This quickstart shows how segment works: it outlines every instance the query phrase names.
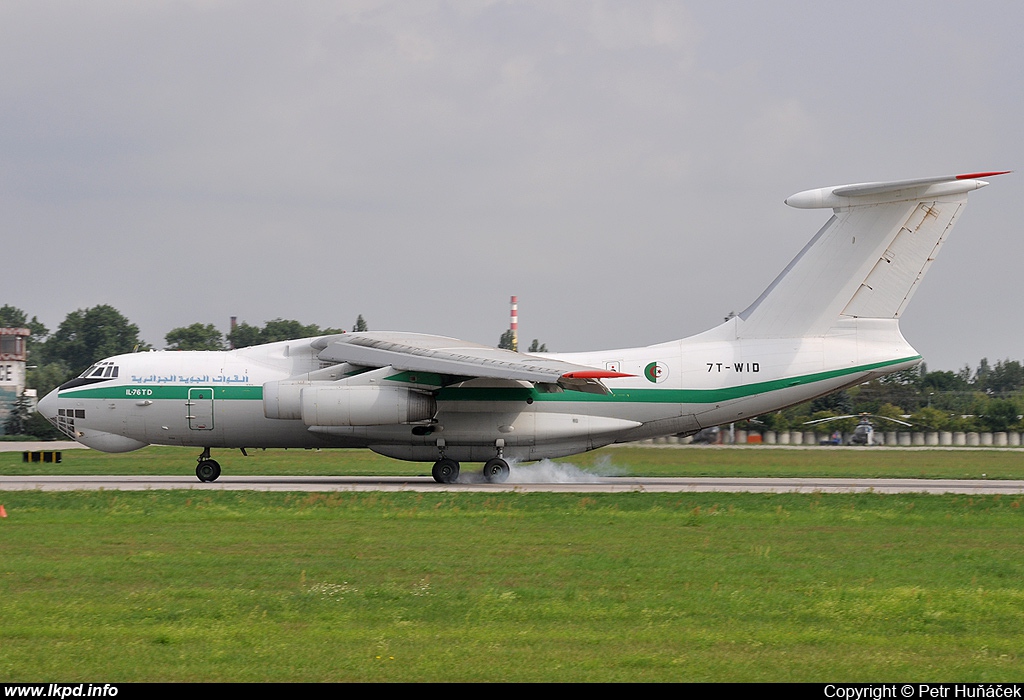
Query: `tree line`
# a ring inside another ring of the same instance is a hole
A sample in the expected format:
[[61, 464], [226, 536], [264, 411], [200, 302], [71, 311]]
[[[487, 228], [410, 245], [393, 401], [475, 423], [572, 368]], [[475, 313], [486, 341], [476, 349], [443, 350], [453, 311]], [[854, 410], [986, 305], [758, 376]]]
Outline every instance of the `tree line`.
[[[517, 351], [515, 333], [510, 329], [502, 333], [497, 344], [497, 348]], [[532, 353], [543, 352], [549, 352], [546, 344], [540, 343], [538, 339], [533, 339], [526, 352]]]
[[[70, 312], [53, 333], [35, 316], [30, 317], [22, 310], [9, 304], [0, 307], [0, 327], [20, 327], [29, 329], [31, 334], [26, 340], [28, 363], [26, 383], [41, 396], [63, 383], [79, 375], [97, 360], [114, 355], [152, 349], [151, 345], [140, 338], [138, 327], [112, 306], [100, 305]], [[165, 347], [169, 350], [224, 350], [230, 347], [238, 348], [278, 341], [344, 332], [340, 329], [278, 318], [267, 322], [262, 326], [241, 323], [225, 335], [212, 324], [197, 323], [173, 329], [165, 335]], [[368, 330], [368, 324], [360, 314], [352, 330]]]
[[[925, 430], [1024, 430], [1024, 364], [1008, 359], [991, 363], [984, 357], [975, 369], [965, 366], [958, 371], [929, 371], [924, 363], [916, 368], [899, 372], [774, 413], [758, 417], [748, 428], [778, 430], [796, 428], [820, 417], [865, 413], [906, 419]], [[26, 340], [28, 363], [27, 384], [41, 396], [87, 369], [96, 360], [117, 354], [149, 350], [152, 346], [139, 337], [139, 328], [113, 307], [105, 304], [70, 312], [53, 333], [33, 315], [30, 319], [23, 310], [7, 305], [0, 307], [0, 327], [25, 327], [32, 333]], [[170, 330], [164, 337], [167, 350], [221, 350], [305, 337], [345, 332], [341, 329], [277, 318], [258, 326], [243, 321], [225, 335], [212, 324], [196, 323]], [[359, 314], [352, 331], [370, 330], [366, 320]], [[535, 338], [527, 352], [548, 351]], [[500, 337], [500, 347], [511, 346], [511, 331]], [[842, 423], [830, 424], [830, 429], [851, 430], [856, 418], [847, 426]]]
[[[925, 362], [915, 368], [895, 373], [759, 418], [748, 427], [752, 429], [784, 430], [802, 428], [809, 421], [844, 415], [870, 414], [909, 421], [918, 431], [989, 431], [1024, 430], [1024, 366], [1020, 361], [1006, 359], [992, 363], [984, 357], [973, 371], [968, 365], [957, 371], [928, 371]], [[857, 421], [856, 417], [828, 423], [826, 430], [851, 431]], [[891, 428], [876, 424], [879, 429], [910, 429], [893, 424]]]

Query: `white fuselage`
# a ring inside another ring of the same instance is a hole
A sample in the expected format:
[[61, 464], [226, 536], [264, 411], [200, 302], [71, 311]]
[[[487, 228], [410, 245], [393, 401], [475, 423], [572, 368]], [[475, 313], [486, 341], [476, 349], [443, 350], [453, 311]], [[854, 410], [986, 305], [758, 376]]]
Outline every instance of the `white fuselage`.
[[[564, 390], [560, 386], [498, 380], [475, 379], [431, 390], [437, 409], [429, 420], [367, 424], [318, 424], [305, 414], [281, 418], [265, 404], [265, 386], [288, 380], [315, 380], [326, 372], [309, 338], [223, 352], [156, 352], [121, 355], [104, 361], [117, 369], [100, 377], [75, 379], [41, 400], [39, 409], [75, 440], [104, 451], [128, 451], [149, 444], [231, 448], [264, 448], [365, 447], [397, 459], [435, 461], [441, 445], [454, 460], [483, 461], [492, 457], [500, 444], [506, 457], [527, 460], [578, 453], [612, 443], [698, 431], [705, 427], [747, 419], [917, 364], [921, 359], [901, 335], [896, 320], [844, 319], [822, 337], [737, 339], [735, 319], [691, 338], [646, 347], [544, 356], [633, 376], [603, 380], [612, 393], [606, 395]], [[384, 368], [362, 380], [357, 372], [319, 385], [378, 384], [424, 394], [416, 376]]]

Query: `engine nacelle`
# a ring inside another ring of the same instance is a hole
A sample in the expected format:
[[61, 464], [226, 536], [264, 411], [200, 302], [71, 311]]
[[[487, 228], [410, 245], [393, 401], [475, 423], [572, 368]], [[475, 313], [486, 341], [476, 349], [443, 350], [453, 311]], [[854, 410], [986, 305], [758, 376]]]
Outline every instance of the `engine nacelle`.
[[307, 426], [368, 426], [412, 423], [431, 419], [436, 414], [436, 402], [431, 395], [398, 387], [382, 387], [377, 385], [347, 386], [310, 384], [300, 390], [301, 418]]
[[[263, 387], [263, 395], [264, 415], [269, 419], [296, 420], [301, 420], [301, 391], [313, 385], [310, 381], [291, 381], [285, 380], [265, 383]], [[326, 381], [326, 385], [332, 384]]]

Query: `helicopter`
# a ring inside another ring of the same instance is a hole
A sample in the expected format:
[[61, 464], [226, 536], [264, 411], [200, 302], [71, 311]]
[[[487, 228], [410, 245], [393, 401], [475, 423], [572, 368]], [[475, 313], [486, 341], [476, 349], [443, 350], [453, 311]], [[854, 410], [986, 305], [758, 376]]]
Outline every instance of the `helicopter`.
[[[859, 418], [858, 423], [846, 443], [848, 445], [860, 445], [869, 446], [884, 444], [880, 441], [876, 441], [874, 425], [871, 421], [872, 418], [890, 421], [908, 427], [912, 427], [911, 423], [890, 417], [866, 413], [836, 416], [805, 422], [804, 425], [811, 425], [852, 418]], [[842, 444], [841, 438], [834, 437], [822, 444]]]

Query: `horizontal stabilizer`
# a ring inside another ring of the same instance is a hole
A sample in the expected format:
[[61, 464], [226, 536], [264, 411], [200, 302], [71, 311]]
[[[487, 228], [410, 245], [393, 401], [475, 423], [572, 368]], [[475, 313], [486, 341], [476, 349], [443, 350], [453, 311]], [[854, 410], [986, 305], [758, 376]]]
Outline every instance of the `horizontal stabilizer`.
[[793, 195], [784, 201], [788, 205], [797, 208], [833, 208], [899, 201], [960, 194], [986, 186], [988, 183], [978, 179], [1007, 173], [1011, 171], [994, 171], [987, 172], [894, 181], [862, 183], [807, 190]]
[[834, 208], [834, 215], [752, 305], [742, 312], [735, 332], [741, 338], [822, 336], [841, 318], [899, 318], [964, 207], [969, 192], [989, 184], [976, 177], [1002, 174], [991, 172], [896, 181], [863, 183], [808, 190], [789, 197], [785, 203], [798, 208]]

